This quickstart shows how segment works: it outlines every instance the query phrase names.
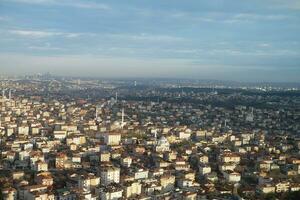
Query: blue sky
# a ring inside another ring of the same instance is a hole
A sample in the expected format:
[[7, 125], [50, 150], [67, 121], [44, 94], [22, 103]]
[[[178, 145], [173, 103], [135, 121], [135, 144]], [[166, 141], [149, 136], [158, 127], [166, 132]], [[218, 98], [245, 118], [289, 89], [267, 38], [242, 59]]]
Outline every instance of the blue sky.
[[49, 72], [60, 75], [110, 77], [157, 77], [232, 80], [239, 81], [287, 81], [300, 82], [300, 0], [170, 0], [111, 0], [107, 1], [93, 0], [0, 0], [0, 66], [1, 74], [24, 74]]

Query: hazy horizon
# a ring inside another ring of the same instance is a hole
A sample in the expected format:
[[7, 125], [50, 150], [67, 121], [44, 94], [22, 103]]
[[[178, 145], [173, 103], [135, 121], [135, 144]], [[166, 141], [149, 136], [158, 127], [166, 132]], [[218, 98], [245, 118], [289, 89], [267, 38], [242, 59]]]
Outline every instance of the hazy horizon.
[[165, 78], [202, 79], [249, 82], [300, 82], [300, 0], [249, 0], [245, 1], [225, 0], [211, 0], [201, 1], [197, 0], [183, 1], [175, 0], [158, 1], [134, 0], [130, 1], [62, 0], [0, 0], [0, 67], [1, 75], [20, 75], [49, 72], [56, 75], [95, 77], [126, 78], [136, 77], [149, 78]]

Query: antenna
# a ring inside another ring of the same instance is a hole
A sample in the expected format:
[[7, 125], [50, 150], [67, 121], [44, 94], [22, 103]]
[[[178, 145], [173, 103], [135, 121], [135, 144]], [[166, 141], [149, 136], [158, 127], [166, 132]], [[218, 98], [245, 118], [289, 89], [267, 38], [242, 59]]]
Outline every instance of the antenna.
[[116, 97], [115, 98], [117, 103], [118, 99], [118, 93], [116, 91]]
[[252, 111], [251, 112], [253, 117], [253, 115], [254, 110], [252, 106]]
[[227, 127], [227, 120], [225, 118], [225, 127]]

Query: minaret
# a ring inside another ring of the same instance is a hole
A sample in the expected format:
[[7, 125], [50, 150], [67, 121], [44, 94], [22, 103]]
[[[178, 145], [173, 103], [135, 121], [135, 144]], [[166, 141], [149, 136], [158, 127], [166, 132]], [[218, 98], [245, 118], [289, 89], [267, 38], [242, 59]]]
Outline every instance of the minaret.
[[99, 119], [98, 118], [98, 110], [96, 105], [95, 112], [95, 120]]
[[121, 121], [122, 119], [121, 123], [121, 127], [123, 130], [124, 122], [124, 108], [122, 108], [122, 117]]
[[9, 91], [9, 100], [11, 100], [12, 94], [11, 88]]

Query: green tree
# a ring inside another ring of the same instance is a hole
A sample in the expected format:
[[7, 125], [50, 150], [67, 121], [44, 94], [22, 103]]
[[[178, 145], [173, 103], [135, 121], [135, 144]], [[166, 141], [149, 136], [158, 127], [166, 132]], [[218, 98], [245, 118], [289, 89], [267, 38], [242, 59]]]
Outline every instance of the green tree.
[[288, 200], [299, 200], [300, 198], [300, 191], [295, 191], [297, 192], [292, 192], [288, 193], [286, 197], [283, 199]]
[[274, 193], [270, 193], [266, 195], [264, 199], [267, 200], [276, 200], [277, 198], [276, 199], [276, 194]]

